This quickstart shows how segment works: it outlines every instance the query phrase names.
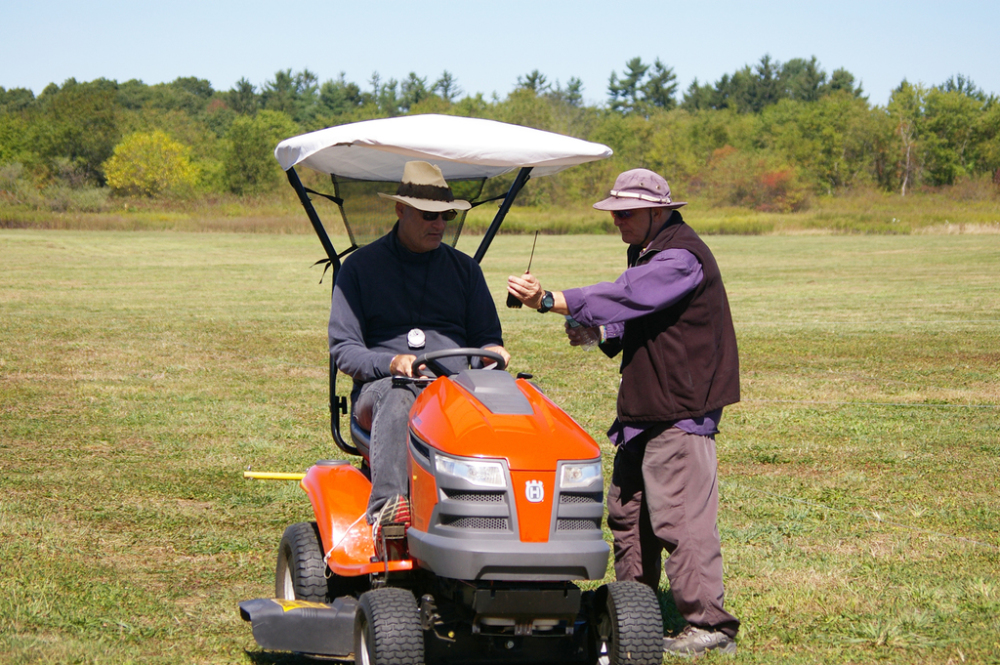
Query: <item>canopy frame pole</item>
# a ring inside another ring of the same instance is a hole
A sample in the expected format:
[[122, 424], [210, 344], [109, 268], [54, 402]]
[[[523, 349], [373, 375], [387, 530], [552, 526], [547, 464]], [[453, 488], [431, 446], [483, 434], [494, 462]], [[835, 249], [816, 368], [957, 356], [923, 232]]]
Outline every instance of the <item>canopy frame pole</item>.
[[306, 213], [329, 259], [334, 275], [334, 281], [341, 264], [340, 259], [325, 228], [318, 215], [307, 192], [293, 166], [286, 171], [287, 179], [297, 194], [300, 202]]
[[[304, 186], [293, 166], [286, 171], [287, 179], [296, 193], [329, 259], [333, 274], [331, 282], [335, 285], [337, 274], [341, 266], [341, 261], [324, 226], [321, 221]], [[336, 389], [337, 367], [331, 354], [329, 360], [329, 392], [330, 430], [336, 445], [345, 452], [352, 455], [361, 455], [360, 451], [355, 447], [346, 441], [341, 432], [340, 420], [343, 415], [347, 415], [347, 397], [337, 395]]]
[[[291, 167], [286, 172], [287, 179], [297, 195], [329, 259], [333, 274], [333, 284], [341, 266], [341, 261], [326, 230], [315, 209], [310, 198], [295, 169]], [[360, 451], [343, 437], [340, 426], [340, 417], [348, 415], [347, 397], [337, 395], [336, 388], [337, 368], [332, 354], [329, 359], [329, 390], [330, 430], [336, 445], [343, 451], [352, 455], [361, 455]], [[475, 254], [474, 259], [479, 264], [485, 255], [516, 197], [529, 179], [532, 167], [522, 167], [508, 191]]]
[[511, 186], [492, 222], [486, 232], [474, 256], [477, 263], [481, 262], [508, 212], [514, 200], [529, 178], [532, 167], [522, 167]]

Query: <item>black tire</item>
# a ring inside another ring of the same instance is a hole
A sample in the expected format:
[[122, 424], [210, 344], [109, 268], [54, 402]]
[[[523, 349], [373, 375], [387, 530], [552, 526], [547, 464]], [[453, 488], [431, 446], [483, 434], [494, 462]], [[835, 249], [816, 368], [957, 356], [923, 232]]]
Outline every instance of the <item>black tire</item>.
[[662, 618], [660, 608], [655, 592], [644, 584], [632, 581], [618, 581], [602, 587], [598, 591], [596, 621], [592, 629], [593, 637], [591, 663], [608, 663], [612, 665], [661, 665], [663, 658], [663, 645]]
[[354, 640], [356, 665], [422, 665], [424, 661], [424, 643], [418, 608], [413, 594], [407, 589], [388, 587], [367, 592], [361, 596], [355, 617]]
[[280, 599], [328, 602], [328, 584], [318, 528], [315, 522], [293, 524], [286, 529], [279, 544], [275, 576], [275, 596]]

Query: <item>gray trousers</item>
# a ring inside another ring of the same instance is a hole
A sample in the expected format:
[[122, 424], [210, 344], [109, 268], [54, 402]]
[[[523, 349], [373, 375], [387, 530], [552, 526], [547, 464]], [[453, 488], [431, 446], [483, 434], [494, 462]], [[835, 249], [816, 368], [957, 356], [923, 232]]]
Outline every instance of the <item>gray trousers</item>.
[[354, 406], [353, 415], [360, 425], [371, 432], [371, 441], [369, 453], [369, 462], [371, 471], [372, 489], [367, 509], [368, 524], [373, 523], [376, 515], [388, 499], [397, 494], [409, 496], [408, 473], [408, 428], [409, 412], [416, 398], [417, 390], [413, 385], [393, 387], [391, 377], [377, 380], [363, 385]]
[[659, 584], [662, 550], [668, 551], [665, 570], [677, 608], [688, 623], [704, 628], [713, 627], [735, 637], [740, 621], [723, 609], [724, 596], [721, 545], [717, 526], [718, 496], [715, 438], [690, 434], [676, 428], [655, 428], [619, 448], [615, 458], [612, 479], [608, 494], [608, 525], [614, 537], [615, 567], [617, 580], [637, 580], [657, 589]]

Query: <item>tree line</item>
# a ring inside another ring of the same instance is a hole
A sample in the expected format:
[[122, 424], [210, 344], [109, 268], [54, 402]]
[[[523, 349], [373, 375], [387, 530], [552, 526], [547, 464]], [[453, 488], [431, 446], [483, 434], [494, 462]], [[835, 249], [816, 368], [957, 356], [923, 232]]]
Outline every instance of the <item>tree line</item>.
[[48, 85], [37, 97], [29, 89], [0, 89], [0, 201], [25, 204], [51, 188], [127, 196], [266, 195], [279, 187], [283, 177], [272, 155], [276, 142], [292, 135], [354, 121], [416, 113], [439, 113], [495, 119], [553, 131], [607, 144], [616, 152], [613, 159], [532, 183], [527, 203], [556, 205], [600, 195], [620, 169], [643, 166], [667, 175], [677, 196], [700, 197], [710, 203], [779, 211], [801, 209], [812, 196], [872, 187], [905, 195], [921, 188], [946, 187], [964, 179], [991, 179], [1000, 186], [1000, 101], [960, 74], [931, 87], [902, 80], [885, 106], [871, 104], [853, 74], [841, 68], [828, 75], [815, 58], [777, 62], [767, 55], [711, 84], [695, 81], [681, 93], [674, 70], [657, 58], [651, 64], [634, 57], [610, 75], [604, 103], [585, 105], [581, 80], [551, 81], [539, 69], [525, 74], [505, 97], [466, 93], [448, 70], [435, 79], [411, 73], [404, 80], [384, 79], [376, 72], [362, 86], [341, 76], [321, 82], [311, 70], [281, 70], [258, 87], [243, 77], [229, 91], [214, 90], [208, 81], [190, 76], [152, 86], [136, 80], [120, 83], [109, 79]]

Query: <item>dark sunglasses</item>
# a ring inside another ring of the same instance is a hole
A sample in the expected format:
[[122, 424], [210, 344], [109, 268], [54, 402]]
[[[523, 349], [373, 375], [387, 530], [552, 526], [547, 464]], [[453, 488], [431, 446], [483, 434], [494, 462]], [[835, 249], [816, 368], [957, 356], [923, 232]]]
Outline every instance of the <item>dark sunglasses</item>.
[[623, 220], [631, 218], [635, 212], [632, 210], [615, 210], [617, 211], [612, 211], [612, 215], [617, 219]]
[[422, 219], [429, 222], [434, 221], [440, 216], [444, 221], [448, 222], [454, 220], [458, 213], [454, 210], [450, 210], [442, 212], [434, 212], [422, 211]]

